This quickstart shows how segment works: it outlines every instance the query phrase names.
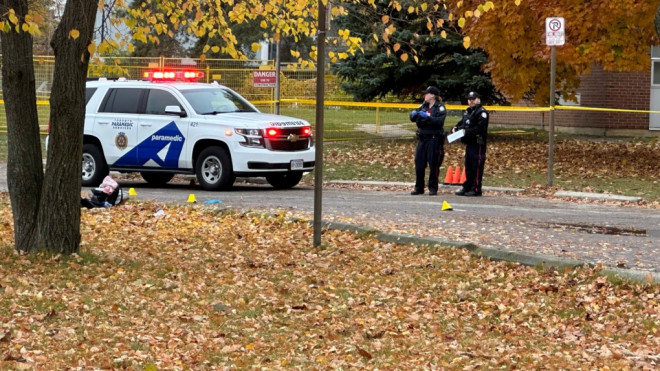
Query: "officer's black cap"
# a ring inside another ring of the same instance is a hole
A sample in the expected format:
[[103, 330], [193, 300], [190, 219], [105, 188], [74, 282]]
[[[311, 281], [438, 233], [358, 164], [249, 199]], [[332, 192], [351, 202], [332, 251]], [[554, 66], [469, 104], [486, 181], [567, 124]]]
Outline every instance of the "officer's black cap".
[[470, 99], [474, 99], [479, 98], [479, 94], [475, 92], [469, 92], [467, 96], [468, 101]]
[[430, 93], [435, 95], [438, 96], [440, 95], [440, 92], [438, 88], [433, 86], [429, 86], [421, 93], [424, 94]]

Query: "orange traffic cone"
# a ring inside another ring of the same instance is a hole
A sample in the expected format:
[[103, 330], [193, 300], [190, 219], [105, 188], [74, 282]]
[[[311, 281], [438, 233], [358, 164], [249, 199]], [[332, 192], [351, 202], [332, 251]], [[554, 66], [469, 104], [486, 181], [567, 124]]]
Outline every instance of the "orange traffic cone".
[[463, 184], [461, 183], [460, 182], [461, 170], [460, 166], [456, 166], [453, 178], [452, 184], [454, 185]]
[[460, 178], [460, 183], [463, 184], [466, 180], [466, 174], [465, 169], [464, 167]]
[[447, 169], [446, 175], [443, 182], [445, 185], [449, 185], [453, 183], [453, 175], [452, 166], [448, 166]]

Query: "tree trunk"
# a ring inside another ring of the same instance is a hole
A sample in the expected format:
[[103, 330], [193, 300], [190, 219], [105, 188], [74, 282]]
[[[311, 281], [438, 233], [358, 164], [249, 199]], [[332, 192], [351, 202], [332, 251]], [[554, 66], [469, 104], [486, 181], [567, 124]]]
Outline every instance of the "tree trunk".
[[[90, 55], [88, 51], [88, 46], [92, 40], [98, 4], [97, 0], [67, 1], [62, 19], [55, 32], [51, 41], [55, 57], [54, 74], [50, 102], [50, 110], [51, 126], [44, 184], [38, 216], [38, 225], [39, 245], [52, 252], [68, 254], [77, 252], [80, 244], [80, 199], [82, 146], [85, 112], [85, 85]], [[74, 38], [71, 34], [71, 30], [77, 30], [78, 37]]]
[[[20, 251], [29, 252], [36, 248], [37, 216], [44, 174], [43, 169], [37, 109], [32, 47], [33, 41], [31, 34], [22, 31], [17, 32], [13, 25], [10, 31], [0, 33], [2, 56], [2, 90], [5, 106], [8, 132], [7, 137], [8, 150], [7, 179], [13, 213], [15, 248]], [[1, 14], [6, 14], [7, 9], [14, 9], [16, 15], [21, 21], [28, 10], [27, 0], [0, 0]]]

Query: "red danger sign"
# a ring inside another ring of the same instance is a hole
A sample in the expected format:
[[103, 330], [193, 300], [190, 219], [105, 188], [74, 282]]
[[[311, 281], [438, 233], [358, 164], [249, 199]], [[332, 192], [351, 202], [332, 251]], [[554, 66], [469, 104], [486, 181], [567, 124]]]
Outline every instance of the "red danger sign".
[[253, 87], [275, 87], [276, 83], [276, 71], [272, 70], [254, 70], [253, 73]]

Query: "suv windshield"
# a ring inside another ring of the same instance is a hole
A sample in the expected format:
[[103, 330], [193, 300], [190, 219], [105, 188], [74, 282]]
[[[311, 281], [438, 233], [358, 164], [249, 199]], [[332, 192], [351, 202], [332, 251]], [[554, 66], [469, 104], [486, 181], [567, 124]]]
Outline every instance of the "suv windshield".
[[219, 88], [217, 89], [209, 89], [185, 90], [181, 92], [192, 106], [196, 113], [201, 114], [214, 114], [238, 112], [259, 112], [257, 109], [243, 98], [226, 89]]

